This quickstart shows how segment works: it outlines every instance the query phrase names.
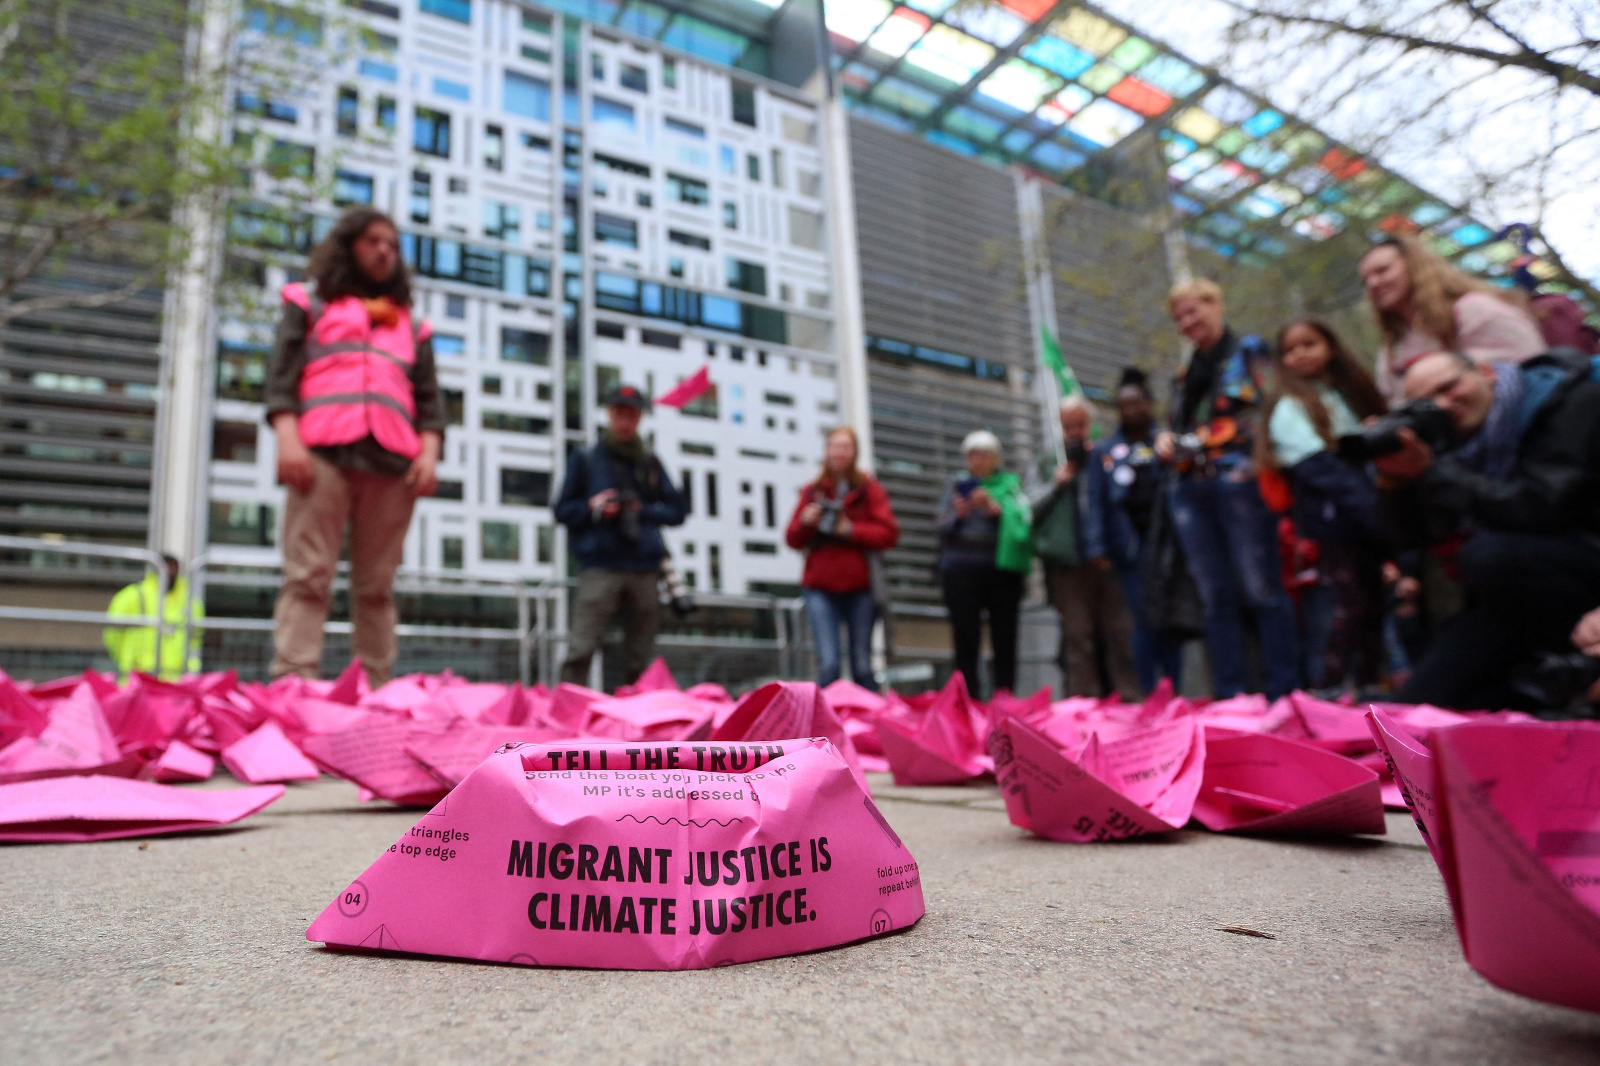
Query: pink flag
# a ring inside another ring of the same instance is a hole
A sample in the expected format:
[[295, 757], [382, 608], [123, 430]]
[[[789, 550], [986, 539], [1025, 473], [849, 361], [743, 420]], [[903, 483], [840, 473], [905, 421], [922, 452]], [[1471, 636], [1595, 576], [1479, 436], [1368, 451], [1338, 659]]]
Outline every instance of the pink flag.
[[919, 871], [909, 851], [831, 745], [821, 739], [745, 745], [751, 762], [745, 772], [712, 772], [708, 753], [684, 744], [517, 745], [490, 757], [337, 896], [307, 930], [307, 939], [341, 947], [379, 949], [539, 966], [656, 970], [707, 968], [828, 948], [909, 928], [925, 913]]
[[193, 790], [149, 782], [99, 776], [72, 776], [0, 785], [0, 842], [76, 842], [152, 835], [202, 829], [232, 823], [256, 813], [283, 795], [284, 786], [276, 785], [228, 790]]
[[655, 399], [654, 404], [680, 409], [710, 389], [712, 385], [709, 376], [709, 366], [703, 366], [697, 372], [681, 382], [662, 396]]
[[251, 733], [220, 751], [221, 759], [231, 774], [243, 782], [254, 784], [315, 780], [321, 775], [317, 765], [307, 758], [285, 735], [276, 722], [267, 721]]

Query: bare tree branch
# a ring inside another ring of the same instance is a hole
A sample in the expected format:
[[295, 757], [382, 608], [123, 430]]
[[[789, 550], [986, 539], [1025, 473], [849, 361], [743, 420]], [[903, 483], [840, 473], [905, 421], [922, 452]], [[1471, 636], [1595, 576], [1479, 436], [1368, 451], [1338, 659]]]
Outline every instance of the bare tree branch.
[[158, 265], [141, 272], [132, 280], [120, 287], [95, 293], [55, 295], [11, 302], [0, 307], [0, 328], [23, 316], [64, 309], [79, 310], [95, 309], [120, 302], [150, 287], [164, 273], [165, 265]]

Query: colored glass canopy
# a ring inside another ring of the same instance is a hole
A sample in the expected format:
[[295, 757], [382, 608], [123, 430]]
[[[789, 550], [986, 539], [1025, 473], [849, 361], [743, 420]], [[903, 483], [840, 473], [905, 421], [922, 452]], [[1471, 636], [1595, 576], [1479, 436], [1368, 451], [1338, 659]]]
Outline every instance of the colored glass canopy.
[[1062, 183], [1098, 153], [1121, 151], [1139, 137], [1155, 139], [1165, 160], [1171, 201], [1192, 241], [1228, 256], [1264, 264], [1299, 240], [1322, 240], [1352, 229], [1366, 236], [1411, 233], [1472, 272], [1507, 279], [1518, 248], [1419, 187], [1089, 4], [1035, 0], [826, 0], [825, 15], [837, 83], [852, 110], [956, 151], [1003, 165], [1020, 165]]

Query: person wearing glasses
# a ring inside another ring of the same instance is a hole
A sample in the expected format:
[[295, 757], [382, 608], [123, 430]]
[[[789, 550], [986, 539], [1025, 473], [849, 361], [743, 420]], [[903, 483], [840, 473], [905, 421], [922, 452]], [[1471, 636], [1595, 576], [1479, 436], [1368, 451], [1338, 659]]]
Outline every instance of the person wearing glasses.
[[1455, 563], [1466, 593], [1467, 608], [1441, 630], [1395, 699], [1458, 708], [1502, 707], [1516, 700], [1500, 688], [1514, 667], [1538, 653], [1562, 651], [1579, 619], [1600, 600], [1600, 383], [1593, 380], [1589, 359], [1558, 350], [1525, 361], [1481, 364], [1454, 350], [1439, 350], [1414, 359], [1401, 380], [1407, 401], [1430, 400], [1447, 414], [1452, 433], [1436, 449], [1410, 428], [1399, 429], [1400, 450], [1377, 459], [1381, 505], [1391, 532], [1403, 546], [1423, 547], [1461, 540]]

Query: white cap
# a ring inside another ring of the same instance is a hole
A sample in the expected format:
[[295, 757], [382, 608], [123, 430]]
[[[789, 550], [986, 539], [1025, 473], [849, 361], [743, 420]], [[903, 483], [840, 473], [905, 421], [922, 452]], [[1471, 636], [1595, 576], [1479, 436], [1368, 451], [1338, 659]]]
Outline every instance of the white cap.
[[1002, 455], [1002, 449], [1001, 442], [995, 434], [987, 430], [978, 430], [969, 434], [964, 438], [961, 449], [964, 454], [976, 451], [991, 453], [998, 457]]

